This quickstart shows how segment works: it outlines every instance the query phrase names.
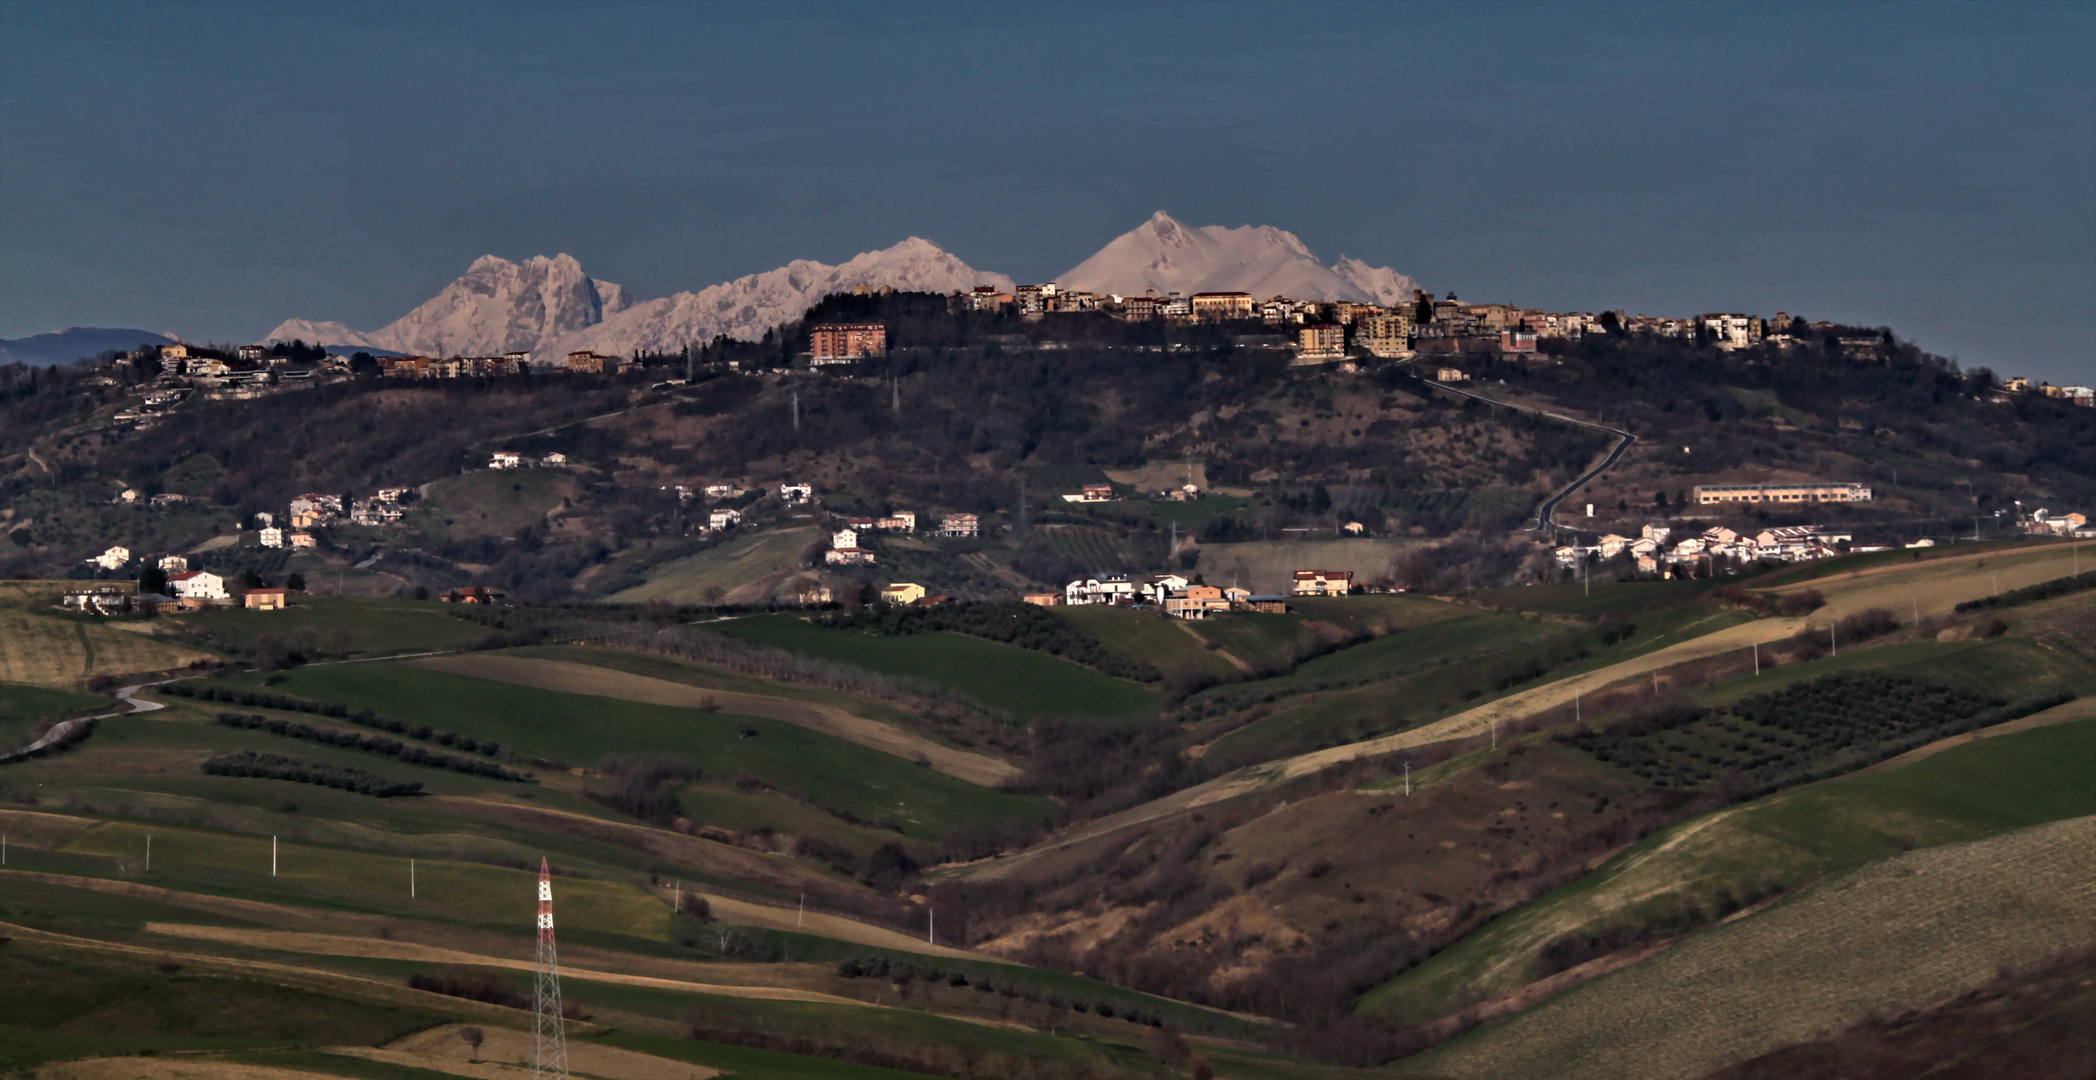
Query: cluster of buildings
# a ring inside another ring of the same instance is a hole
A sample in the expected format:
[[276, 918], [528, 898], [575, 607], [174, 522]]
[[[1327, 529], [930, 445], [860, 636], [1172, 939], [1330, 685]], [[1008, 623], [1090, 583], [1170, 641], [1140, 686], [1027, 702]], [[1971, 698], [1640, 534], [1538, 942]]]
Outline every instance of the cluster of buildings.
[[1691, 489], [1694, 505], [1703, 506], [1731, 504], [1778, 504], [1851, 503], [1872, 501], [1872, 489], [1863, 484], [1851, 482], [1776, 482], [1755, 484], [1699, 485]]
[[[1172, 618], [1203, 619], [1235, 611], [1285, 612], [1289, 597], [1255, 593], [1239, 587], [1222, 588], [1199, 583], [1179, 574], [1136, 576], [1119, 572], [1101, 572], [1069, 582], [1061, 592], [1026, 593], [1022, 598], [1025, 602], [1045, 606], [1123, 605], [1155, 607]], [[1345, 596], [1357, 591], [1352, 570], [1296, 570], [1294, 574], [1292, 597]]]
[[2023, 523], [2026, 531], [2035, 534], [2051, 535], [2075, 539], [2096, 539], [2096, 526], [2092, 526], [2085, 514], [2078, 512], [2054, 514], [2043, 507], [2031, 512]]
[[573, 374], [619, 374], [640, 369], [642, 365], [633, 359], [607, 356], [584, 350], [567, 353], [560, 361], [534, 359], [534, 354], [526, 351], [507, 352], [499, 356], [437, 358], [415, 355], [380, 360], [381, 375], [388, 378], [425, 379], [496, 377], [514, 376], [530, 373]]
[[[853, 517], [845, 519], [843, 526], [833, 531], [831, 549], [824, 554], [827, 565], [874, 565], [877, 555], [861, 543], [865, 538], [877, 532], [914, 534], [918, 525], [916, 512], [903, 510], [878, 518]], [[938, 527], [930, 535], [948, 539], [971, 539], [981, 536], [981, 523], [978, 514], [956, 513], [941, 516]]]
[[[208, 607], [229, 607], [237, 603], [250, 610], [280, 610], [288, 606], [289, 590], [284, 588], [257, 588], [242, 590], [236, 596], [222, 576], [205, 570], [185, 570], [168, 575], [165, 593], [134, 592], [122, 585], [102, 584], [66, 591], [60, 597], [61, 607], [90, 614], [113, 615], [130, 613], [151, 614], [174, 610], [196, 610]], [[180, 556], [171, 556], [162, 560], [162, 567]]]
[[1766, 529], [1750, 536], [1723, 526], [1712, 527], [1699, 534], [1674, 540], [1669, 526], [1647, 524], [1636, 538], [1609, 533], [1590, 545], [1576, 543], [1557, 547], [1553, 552], [1557, 565], [1565, 569], [1628, 556], [1641, 574], [1657, 574], [1677, 567], [1714, 566], [1719, 559], [1735, 564], [1758, 561], [1801, 562], [1845, 554], [1853, 538], [1851, 533], [1814, 526], [1795, 526]]

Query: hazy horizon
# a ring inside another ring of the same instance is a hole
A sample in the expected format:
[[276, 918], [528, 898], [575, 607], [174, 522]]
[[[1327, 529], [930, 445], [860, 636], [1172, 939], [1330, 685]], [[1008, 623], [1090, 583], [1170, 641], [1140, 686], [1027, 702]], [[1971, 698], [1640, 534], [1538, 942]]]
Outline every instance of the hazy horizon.
[[2096, 153], [2096, 10], [2084, 5], [1703, 6], [1633, 5], [1066, 5], [1027, 9], [942, 5], [12, 5], [1, 6], [0, 338], [85, 326], [135, 327], [212, 340], [249, 340], [291, 317], [379, 328], [435, 293], [479, 256], [574, 255], [589, 273], [648, 299], [808, 259], [834, 263], [918, 234], [980, 269], [1048, 281], [1161, 208], [1188, 225], [1270, 225], [1296, 233], [1326, 264], [1345, 254], [1410, 275], [1432, 291], [1562, 310], [1789, 312], [1894, 329], [1927, 349], [2004, 372], [2082, 383], [2094, 374], [2085, 327], [2096, 314], [2096, 204], [2084, 190]]

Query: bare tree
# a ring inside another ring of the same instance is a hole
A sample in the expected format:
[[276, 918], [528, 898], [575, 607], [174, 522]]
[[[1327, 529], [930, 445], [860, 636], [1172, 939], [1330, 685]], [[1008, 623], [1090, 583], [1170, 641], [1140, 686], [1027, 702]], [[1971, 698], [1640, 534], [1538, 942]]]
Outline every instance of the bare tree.
[[485, 1035], [481, 1028], [473, 1026], [467, 1026], [460, 1029], [457, 1033], [460, 1039], [468, 1045], [470, 1052], [470, 1060], [477, 1061], [479, 1051], [485, 1040]]

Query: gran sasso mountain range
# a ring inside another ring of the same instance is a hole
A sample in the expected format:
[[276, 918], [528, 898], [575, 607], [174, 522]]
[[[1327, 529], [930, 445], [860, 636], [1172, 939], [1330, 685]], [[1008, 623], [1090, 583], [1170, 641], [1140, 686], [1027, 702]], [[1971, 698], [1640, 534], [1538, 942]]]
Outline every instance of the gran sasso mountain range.
[[[723, 335], [747, 341], [799, 316], [825, 295], [866, 287], [935, 292], [966, 290], [980, 285], [1013, 288], [1011, 276], [975, 268], [928, 240], [912, 237], [884, 250], [868, 252], [835, 266], [808, 259], [699, 290], [637, 303], [621, 286], [590, 277], [575, 258], [564, 254], [516, 262], [485, 255], [434, 297], [387, 327], [364, 333], [338, 322], [286, 320], [264, 338], [311, 343], [443, 356], [588, 350], [617, 355], [678, 349]], [[1329, 267], [1322, 264], [1297, 236], [1271, 226], [1189, 228], [1161, 211], [1055, 280], [1065, 289], [1128, 294], [1235, 290], [1316, 300], [1350, 300], [1392, 304], [1410, 298], [1416, 283], [1401, 273], [1345, 256]]]

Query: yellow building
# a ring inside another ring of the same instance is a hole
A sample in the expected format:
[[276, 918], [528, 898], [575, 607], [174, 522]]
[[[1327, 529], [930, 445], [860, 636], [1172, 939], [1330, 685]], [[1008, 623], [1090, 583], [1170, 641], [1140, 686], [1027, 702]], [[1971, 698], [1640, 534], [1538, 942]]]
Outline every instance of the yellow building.
[[1191, 298], [1192, 314], [1196, 321], [1215, 321], [1253, 318], [1253, 298], [1251, 294], [1242, 292], [1206, 292], [1194, 294]]
[[1367, 317], [1356, 321], [1356, 344], [1365, 348], [1374, 356], [1386, 358], [1399, 356], [1409, 352], [1412, 329], [1410, 317], [1403, 314], [1381, 314]]
[[927, 595], [927, 590], [922, 586], [914, 583], [898, 582], [884, 586], [881, 592], [881, 599], [885, 602], [900, 605], [913, 604]]

